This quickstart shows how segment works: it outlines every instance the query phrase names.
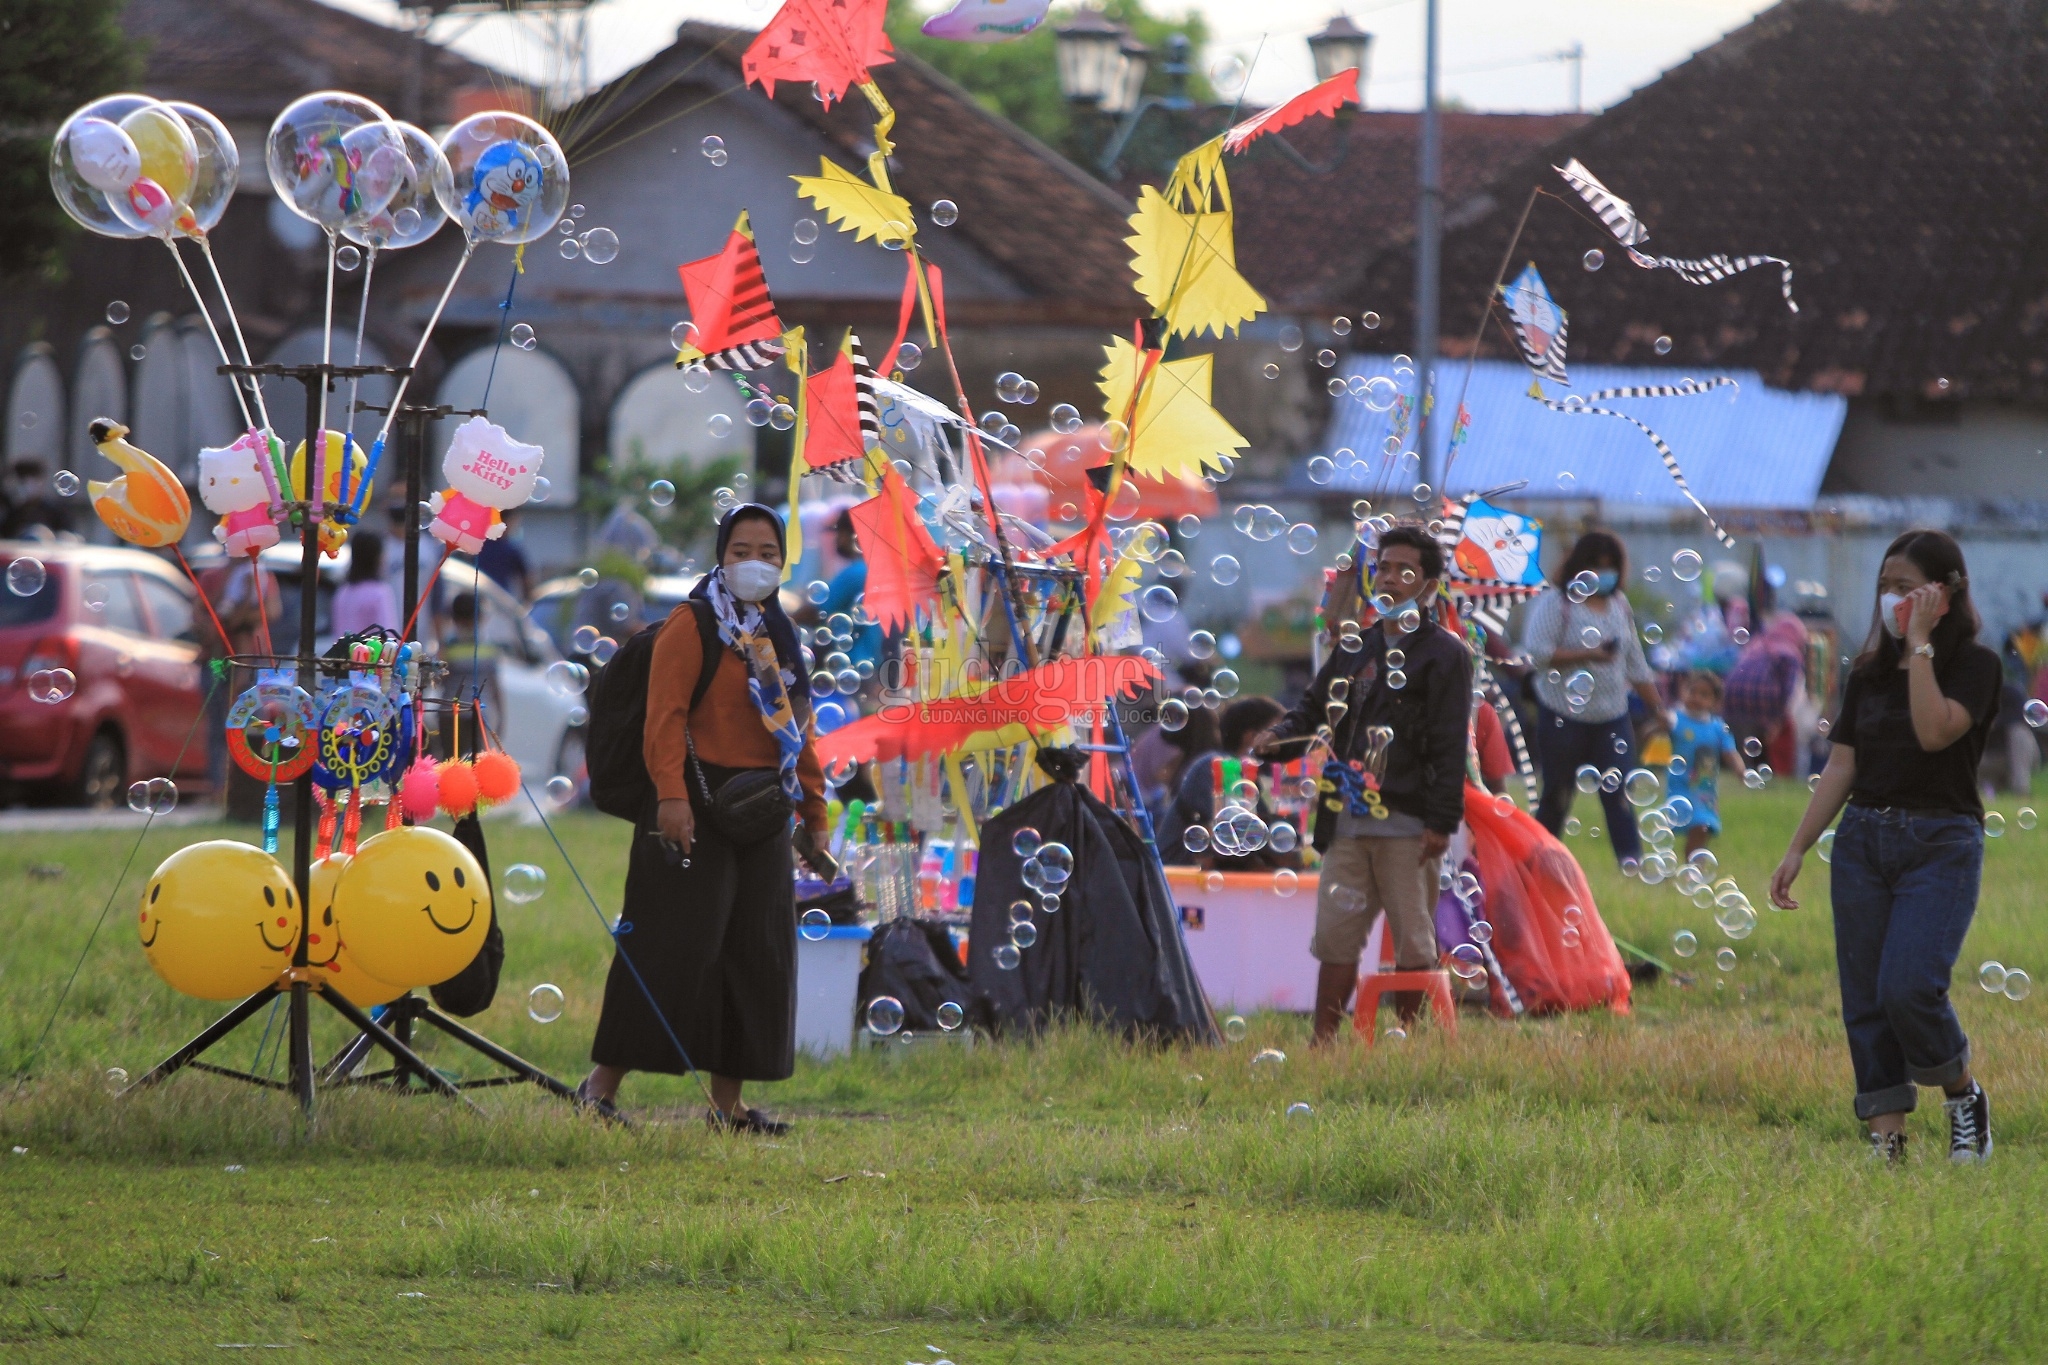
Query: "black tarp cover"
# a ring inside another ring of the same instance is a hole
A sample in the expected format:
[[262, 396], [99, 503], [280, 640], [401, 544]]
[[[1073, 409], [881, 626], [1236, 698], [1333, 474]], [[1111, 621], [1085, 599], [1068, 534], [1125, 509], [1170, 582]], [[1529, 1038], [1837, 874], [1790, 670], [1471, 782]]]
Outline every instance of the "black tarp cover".
[[[1063, 780], [1053, 782], [984, 823], [969, 950], [970, 1017], [978, 1026], [994, 1031], [1036, 1032], [1058, 1017], [1085, 1017], [1128, 1034], [1211, 1043], [1219, 1041], [1212, 1013], [1187, 953], [1176, 910], [1158, 858], [1123, 820], [1078, 782]], [[1037, 901], [1038, 894], [1025, 886], [1013, 838], [1024, 826], [1037, 829], [1045, 842], [1063, 842], [1074, 854], [1074, 867], [1057, 912], [1033, 911], [1038, 937], [1014, 970], [998, 969], [993, 950], [1009, 941], [1010, 905], [1021, 897]]]

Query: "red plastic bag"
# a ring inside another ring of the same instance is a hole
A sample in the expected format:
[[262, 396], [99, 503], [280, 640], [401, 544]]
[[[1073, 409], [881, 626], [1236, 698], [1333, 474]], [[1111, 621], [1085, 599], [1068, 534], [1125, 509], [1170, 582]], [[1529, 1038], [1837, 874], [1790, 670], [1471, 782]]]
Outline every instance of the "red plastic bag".
[[[1510, 805], [1498, 808], [1492, 795], [1468, 783], [1465, 789], [1465, 818], [1484, 891], [1486, 917], [1494, 929], [1489, 947], [1508, 980], [1491, 982], [1493, 1008], [1502, 1015], [1514, 1014], [1507, 987], [1523, 1012], [1536, 1014], [1607, 1006], [1617, 1013], [1630, 1012], [1630, 980], [1626, 967], [1600, 916], [1581, 868], [1568, 850], [1527, 813]], [[1569, 947], [1567, 927], [1577, 929], [1578, 943]], [[1581, 913], [1568, 925], [1566, 910], [1573, 905]]]

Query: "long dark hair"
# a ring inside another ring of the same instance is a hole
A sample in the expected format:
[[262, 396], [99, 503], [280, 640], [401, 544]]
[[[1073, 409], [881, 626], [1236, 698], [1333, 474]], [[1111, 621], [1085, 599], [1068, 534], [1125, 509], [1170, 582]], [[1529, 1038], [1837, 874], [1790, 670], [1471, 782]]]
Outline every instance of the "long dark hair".
[[[1971, 596], [1963, 551], [1953, 538], [1940, 530], [1924, 529], [1902, 533], [1886, 549], [1879, 563], [1901, 555], [1918, 567], [1931, 583], [1945, 585], [1949, 590], [1949, 608], [1934, 626], [1929, 636], [1938, 660], [1947, 658], [1963, 645], [1975, 639], [1982, 625]], [[1874, 605], [1868, 637], [1852, 671], [1867, 680], [1880, 680], [1899, 665], [1904, 640], [1893, 637], [1883, 624], [1879, 608]]]
[[1585, 532], [1576, 541], [1557, 572], [1558, 582], [1569, 583], [1579, 572], [1596, 568], [1602, 561], [1612, 561], [1619, 579], [1625, 579], [1627, 574], [1627, 554], [1623, 542], [1610, 532], [1595, 529]]
[[350, 538], [351, 558], [347, 581], [351, 583], [379, 580], [382, 576], [384, 540], [377, 532], [359, 528]]

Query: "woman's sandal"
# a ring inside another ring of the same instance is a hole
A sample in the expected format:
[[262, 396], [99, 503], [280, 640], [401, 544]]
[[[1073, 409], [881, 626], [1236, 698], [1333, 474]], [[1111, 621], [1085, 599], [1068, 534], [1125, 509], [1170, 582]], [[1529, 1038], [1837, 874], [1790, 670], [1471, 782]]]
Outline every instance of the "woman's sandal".
[[707, 1111], [706, 1122], [712, 1129], [723, 1132], [775, 1136], [787, 1134], [792, 1128], [788, 1122], [775, 1119], [750, 1106], [736, 1117], [713, 1108]]
[[578, 1110], [594, 1112], [606, 1122], [630, 1127], [629, 1121], [612, 1099], [592, 1095], [588, 1090], [588, 1078], [579, 1084], [572, 1095], [572, 1102]]

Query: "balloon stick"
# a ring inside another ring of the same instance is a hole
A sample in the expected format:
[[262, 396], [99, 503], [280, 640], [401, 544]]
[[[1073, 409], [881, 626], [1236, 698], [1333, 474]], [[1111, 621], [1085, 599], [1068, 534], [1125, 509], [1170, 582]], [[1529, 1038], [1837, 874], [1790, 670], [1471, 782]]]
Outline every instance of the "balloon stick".
[[[353, 433], [358, 410], [357, 401], [360, 378], [352, 375], [346, 414], [346, 432], [337, 502], [344, 508], [343, 520], [354, 520], [347, 512], [352, 506], [350, 496], [350, 467], [353, 451]], [[352, 366], [360, 367], [362, 362], [367, 309], [377, 252], [375, 244], [369, 247], [365, 260], [363, 283], [354, 346]], [[363, 486], [366, 491], [368, 484], [366, 479]]]
[[[308, 515], [315, 523], [321, 519], [324, 511], [325, 457], [325, 434], [327, 429], [329, 388], [324, 373], [319, 395], [316, 431], [308, 433], [305, 467], [308, 485], [304, 492]], [[322, 367], [331, 365], [333, 309], [338, 236], [331, 231], [328, 235], [329, 249], [327, 263], [322, 344]]]
[[[235, 337], [242, 364], [252, 366], [251, 354], [216, 259], [211, 251], [209, 237], [201, 235], [198, 239], [202, 253], [209, 267], [232, 331]], [[250, 375], [248, 381], [254, 397], [258, 422], [264, 431], [270, 431], [270, 422], [264, 401], [260, 376]]]
[[[198, 308], [223, 364], [233, 363], [202, 296], [173, 239], [166, 237], [164, 241], [174, 258], [180, 275]], [[230, 378], [245, 427], [253, 422], [246, 396], [240, 382], [231, 374]]]
[[463, 271], [474, 252], [476, 243], [470, 240], [465, 248], [426, 325], [408, 365], [407, 372], [402, 376], [378, 434], [377, 445], [381, 447], [400, 409], [405, 392], [436, 326]]

